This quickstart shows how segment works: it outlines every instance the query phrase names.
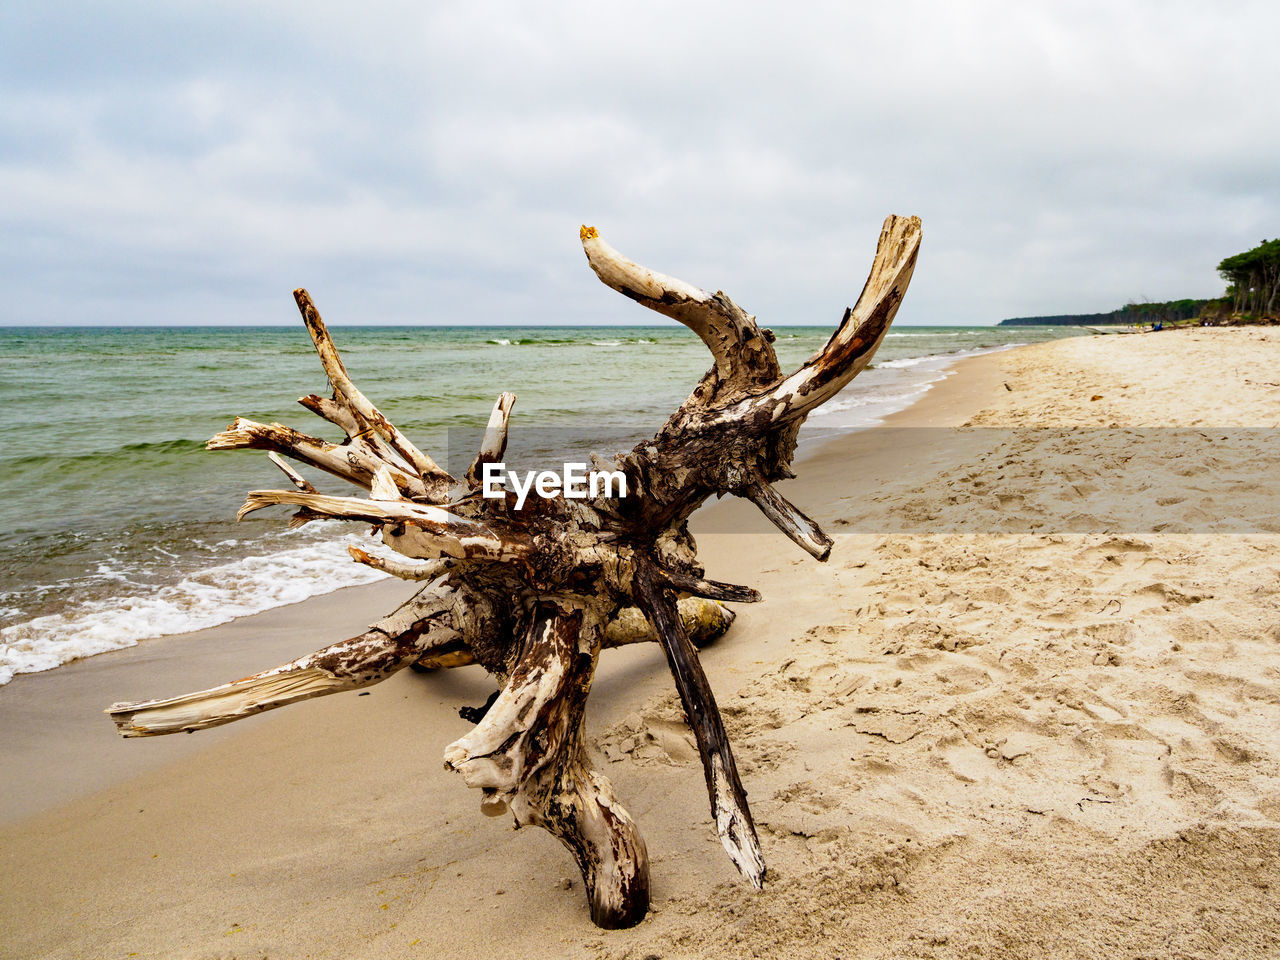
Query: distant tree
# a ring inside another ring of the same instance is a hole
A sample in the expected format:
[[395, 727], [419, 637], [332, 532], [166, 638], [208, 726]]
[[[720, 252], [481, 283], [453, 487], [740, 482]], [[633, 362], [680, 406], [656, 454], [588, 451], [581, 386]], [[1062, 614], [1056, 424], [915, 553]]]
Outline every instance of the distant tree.
[[1196, 317], [1203, 309], [1214, 301], [1199, 299], [1183, 299], [1164, 302], [1131, 302], [1123, 307], [1108, 313], [1042, 316], [1004, 319], [999, 322], [1004, 326], [1033, 326], [1054, 325], [1058, 326], [1125, 325], [1149, 324], [1157, 321], [1171, 323]]
[[1172, 323], [1189, 319], [1195, 317], [1210, 301], [1199, 299], [1183, 299], [1174, 301], [1130, 303], [1115, 313], [1115, 322], [1130, 324], [1147, 324], [1155, 322]]
[[1235, 312], [1259, 315], [1274, 315], [1280, 293], [1280, 238], [1268, 241], [1264, 240], [1254, 249], [1223, 259], [1218, 266], [1219, 273], [1228, 284], [1227, 296], [1231, 298]]

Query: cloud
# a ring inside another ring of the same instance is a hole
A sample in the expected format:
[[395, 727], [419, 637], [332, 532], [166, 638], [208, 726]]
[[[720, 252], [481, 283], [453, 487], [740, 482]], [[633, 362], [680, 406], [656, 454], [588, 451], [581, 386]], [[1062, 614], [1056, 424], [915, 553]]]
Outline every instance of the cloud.
[[475, 4], [279, 5], [33, 5], [0, 15], [0, 192], [0, 323], [292, 323], [289, 290], [306, 284], [333, 322], [662, 322], [595, 283], [576, 244], [577, 224], [589, 221], [636, 260], [730, 294], [768, 323], [832, 323], [861, 287], [881, 218], [889, 212], [921, 214], [927, 235], [903, 323], [981, 323], [1005, 316], [1110, 309], [1129, 299], [1216, 295], [1216, 261], [1278, 232], [1280, 197], [1272, 162], [1280, 147], [1273, 97], [1280, 75], [1272, 50], [1280, 15], [1268, 4], [1080, 3], [1049, 8], [1017, 3], [788, 4]]

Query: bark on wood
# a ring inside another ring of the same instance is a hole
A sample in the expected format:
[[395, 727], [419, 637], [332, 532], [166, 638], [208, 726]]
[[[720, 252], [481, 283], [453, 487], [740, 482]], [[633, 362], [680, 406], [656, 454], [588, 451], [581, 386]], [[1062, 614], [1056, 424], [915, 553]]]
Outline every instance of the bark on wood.
[[684, 630], [674, 597], [651, 564], [641, 562], [635, 573], [637, 600], [654, 627], [666, 655], [687, 719], [694, 734], [703, 765], [714, 820], [724, 848], [741, 873], [759, 890], [763, 885], [765, 867], [753, 821], [729, 742], [708, 681], [702, 669], [695, 649]]
[[607, 928], [630, 926], [642, 919], [649, 906], [648, 853], [634, 822], [615, 797], [608, 782], [595, 771], [582, 742], [582, 721], [604, 629], [589, 606], [561, 600], [542, 600], [533, 610], [520, 658], [499, 697], [474, 730], [445, 749], [445, 764], [460, 773], [467, 784], [483, 791], [482, 809], [490, 815], [500, 815], [509, 809], [518, 825], [541, 825], [563, 842], [576, 860], [586, 883], [593, 922]]
[[[679, 616], [686, 634], [695, 647], [701, 648], [726, 633], [736, 618], [733, 610], [697, 596], [679, 600]], [[601, 642], [602, 650], [644, 642], [659, 642], [659, 636], [652, 624], [638, 608], [628, 607], [620, 610], [608, 624]], [[434, 647], [411, 664], [416, 671], [427, 672], [438, 669], [461, 667], [476, 663], [476, 659], [466, 642], [459, 638]]]
[[[502, 460], [515, 396], [499, 395], [475, 459], [459, 483], [411, 441], [356, 387], [308, 293], [295, 290], [295, 300], [333, 390], [332, 397], [306, 396], [299, 403], [343, 430], [347, 438], [337, 445], [283, 426], [239, 419], [208, 442], [209, 449], [263, 449], [286, 475], [293, 489], [250, 492], [240, 515], [279, 504], [295, 509], [291, 524], [329, 517], [372, 523], [396, 557], [350, 548], [353, 560], [423, 586], [411, 601], [364, 633], [278, 668], [205, 691], [167, 699], [115, 704], [109, 711], [125, 737], [199, 730], [308, 698], [375, 683], [407, 665], [429, 670], [478, 662], [502, 687], [470, 733], [447, 746], [445, 763], [482, 792], [482, 810], [545, 828], [567, 846], [586, 880], [592, 919], [605, 928], [638, 923], [648, 909], [648, 858], [636, 825], [592, 763], [581, 732], [586, 702], [601, 649], [650, 639], [661, 643], [697, 743], [717, 831], [734, 865], [758, 888], [765, 879], [764, 859], [728, 738], [695, 647], [727, 630], [733, 614], [718, 603], [760, 601], [755, 589], [706, 579], [686, 520], [709, 497], [733, 494], [750, 500], [785, 534], [820, 561], [828, 558], [833, 540], [772, 486], [790, 476], [797, 431], [807, 415], [842, 389], [870, 361], [897, 311], [914, 269], [921, 233], [917, 218], [887, 218], [867, 284], [825, 347], [789, 376], [779, 369], [770, 332], [730, 299], [638, 265], [605, 243], [594, 228], [582, 227], [581, 240], [590, 266], [607, 286], [693, 329], [712, 353], [713, 366], [652, 439], [603, 463], [627, 479], [627, 498], [532, 498], [518, 511], [514, 496], [494, 499], [477, 496], [484, 465]], [[323, 495], [282, 457], [341, 478], [368, 492], [364, 497]]]
[[828, 558], [833, 542], [810, 518], [783, 497], [769, 483], [756, 476], [745, 486], [744, 493], [770, 521], [792, 540], [821, 562]]

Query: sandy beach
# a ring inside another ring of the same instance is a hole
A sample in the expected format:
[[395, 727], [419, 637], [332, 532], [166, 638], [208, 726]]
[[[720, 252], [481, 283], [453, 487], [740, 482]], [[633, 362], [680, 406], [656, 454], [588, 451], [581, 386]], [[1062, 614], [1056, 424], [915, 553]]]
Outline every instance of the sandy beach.
[[551, 836], [480, 816], [478, 795], [442, 767], [441, 750], [468, 729], [456, 708], [483, 703], [493, 686], [477, 666], [426, 676], [405, 671], [367, 692], [312, 701], [194, 736], [121, 741], [102, 710], [113, 701], [174, 695], [263, 669], [360, 631], [413, 586], [383, 582], [17, 679], [0, 690], [4, 824], [0, 831], [0, 956], [16, 958], [170, 958], [889, 957], [1272, 957], [1280, 954], [1280, 516], [1275, 509], [1275, 434], [1280, 417], [1280, 330], [1243, 327], [1062, 340], [958, 361], [953, 375], [883, 427], [831, 441], [802, 459], [783, 492], [838, 537], [829, 563], [819, 565], [739, 502], [711, 505], [694, 526], [710, 577], [755, 586], [764, 594], [702, 657], [734, 744], [770, 871], [763, 893], [742, 884], [715, 837], [699, 763], [660, 650], [650, 644], [606, 652], [591, 695], [590, 721], [605, 772], [644, 833], [652, 860], [653, 913], [635, 929], [606, 933], [591, 926], [575, 865]]

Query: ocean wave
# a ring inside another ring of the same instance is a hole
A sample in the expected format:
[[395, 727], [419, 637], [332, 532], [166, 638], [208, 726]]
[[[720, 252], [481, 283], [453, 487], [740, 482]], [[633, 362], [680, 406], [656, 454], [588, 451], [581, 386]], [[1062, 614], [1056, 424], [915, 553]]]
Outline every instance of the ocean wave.
[[[646, 337], [629, 337], [605, 339], [528, 337], [530, 338], [490, 338], [485, 341], [487, 344], [501, 346], [580, 346], [614, 347], [630, 344], [658, 344], [659, 340]], [[682, 341], [676, 340], [677, 345], [685, 345]]]
[[926, 365], [941, 368], [946, 366], [958, 359], [1002, 351], [1026, 345], [1022, 343], [1011, 343], [992, 346], [963, 348], [947, 353], [894, 359], [874, 364], [872, 369], [904, 369]]
[[87, 602], [77, 607], [0, 629], [0, 685], [7, 683], [17, 674], [49, 670], [71, 661], [136, 645], [140, 640], [191, 632], [345, 587], [383, 579], [386, 575], [352, 561], [345, 549], [348, 544], [367, 543], [352, 533], [329, 541], [316, 542], [273, 553], [247, 557], [191, 574], [178, 583], [131, 595], [123, 595]]
[[896, 392], [855, 395], [847, 398], [830, 401], [811, 414], [815, 417], [828, 416], [866, 407], [876, 407], [894, 411], [905, 408], [907, 404], [926, 392], [931, 385], [943, 377], [939, 376], [935, 379], [919, 382], [909, 389]]
[[837, 429], [860, 429], [880, 423], [885, 417], [904, 410], [929, 391], [934, 385], [950, 376], [952, 364], [959, 359], [1003, 351], [1023, 344], [1012, 343], [989, 347], [966, 348], [949, 353], [896, 359], [875, 365], [872, 370], [891, 370], [910, 371], [904, 375], [911, 379], [905, 384], [897, 382], [897, 389], [869, 389], [865, 379], [861, 389], [855, 388], [848, 396], [842, 395], [818, 408], [810, 416], [817, 419], [835, 417], [845, 420]]
[[202, 452], [205, 448], [204, 441], [181, 438], [167, 440], [124, 444], [111, 449], [98, 450], [83, 454], [71, 454], [59, 453], [28, 455], [4, 461], [9, 469], [27, 470], [51, 465], [98, 464], [120, 457], [135, 457], [148, 454], [176, 454], [185, 456], [194, 452]]
[[874, 369], [906, 369], [918, 366], [938, 359], [937, 355], [930, 356], [901, 358], [874, 364]]
[[449, 395], [428, 393], [420, 394], [408, 394], [396, 398], [396, 402], [402, 404], [433, 403], [443, 403], [454, 405], [470, 402], [481, 401], [492, 402], [493, 395], [475, 392], [461, 392]]
[[575, 338], [528, 337], [511, 339], [507, 338], [492, 338], [485, 340], [488, 344], [504, 346], [525, 345], [580, 345], [588, 342]]

